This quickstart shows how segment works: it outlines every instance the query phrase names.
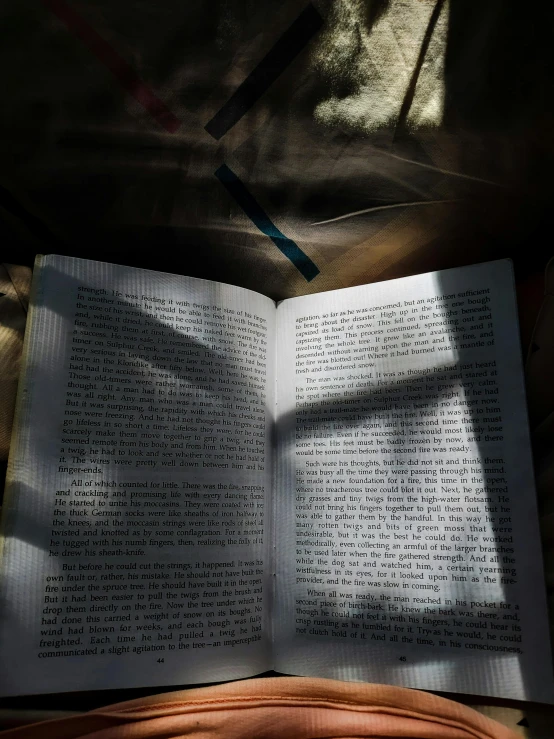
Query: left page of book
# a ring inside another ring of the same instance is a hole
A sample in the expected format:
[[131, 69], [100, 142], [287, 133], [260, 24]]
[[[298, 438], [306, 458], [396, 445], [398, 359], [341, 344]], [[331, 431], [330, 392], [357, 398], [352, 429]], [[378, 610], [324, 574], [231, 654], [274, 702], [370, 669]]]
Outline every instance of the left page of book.
[[1, 655], [6, 666], [0, 684], [4, 695], [181, 684], [227, 680], [259, 673], [270, 668], [269, 603], [272, 567], [269, 539], [271, 492], [275, 309], [273, 301], [252, 291], [209, 281], [50, 255], [38, 259], [8, 474], [3, 522]]

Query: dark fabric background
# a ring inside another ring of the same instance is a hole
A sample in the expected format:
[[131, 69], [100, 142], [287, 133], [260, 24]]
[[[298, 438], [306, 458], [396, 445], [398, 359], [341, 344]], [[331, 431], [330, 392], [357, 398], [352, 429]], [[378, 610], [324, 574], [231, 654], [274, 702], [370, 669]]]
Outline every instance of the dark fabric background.
[[[194, 2], [135, 0], [7, 0], [0, 9], [1, 113], [0, 146], [0, 222], [3, 261], [32, 264], [36, 252], [54, 252], [231, 282], [264, 292], [275, 299], [506, 256], [514, 258], [518, 279], [544, 267], [543, 251], [549, 237], [552, 107], [551, 10], [498, 0], [476, 3], [436, 0], [345, 0], [341, 3], [263, 0]], [[273, 222], [316, 266], [320, 273], [309, 281], [252, 221], [213, 173], [223, 164], [229, 166]], [[261, 84], [262, 93], [218, 140], [204, 128], [274, 48], [274, 79]], [[320, 27], [300, 35], [298, 55], [280, 68], [278, 40], [307, 10], [320, 19]], [[310, 224], [372, 207], [379, 209], [318, 227]], [[421, 113], [432, 94], [441, 99], [439, 114]], [[139, 99], [145, 89], [160, 103], [158, 113]], [[339, 115], [319, 115], [330, 99], [341, 109]]]

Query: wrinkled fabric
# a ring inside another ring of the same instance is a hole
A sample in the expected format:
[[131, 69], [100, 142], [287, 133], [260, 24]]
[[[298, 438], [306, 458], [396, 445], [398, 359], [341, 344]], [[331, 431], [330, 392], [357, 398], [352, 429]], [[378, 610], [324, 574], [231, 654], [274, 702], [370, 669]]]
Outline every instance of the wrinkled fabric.
[[[0, 9], [3, 114], [0, 121], [0, 221], [6, 260], [31, 265], [37, 250], [152, 268], [152, 253], [160, 256], [167, 271], [242, 285], [279, 299], [507, 256], [513, 257], [517, 276], [544, 267], [538, 235], [549, 222], [549, 173], [552, 161], [552, 64], [549, 9], [536, 7], [532, 13], [501, 0], [469, 5], [440, 0], [305, 0], [196, 3], [88, 0], [6, 0]], [[230, 170], [259, 208], [251, 208], [216, 176], [222, 166]], [[306, 273], [298, 264], [304, 257], [314, 268]]]
[[166, 739], [185, 736], [194, 739], [336, 739], [358, 738], [401, 737], [413, 739], [516, 739], [517, 733], [461, 704], [426, 693], [397, 687], [351, 683], [315, 678], [282, 677], [241, 681], [218, 686], [171, 693], [109, 706], [83, 715], [2, 732], [1, 736], [12, 739], [45, 739], [50, 736], [59, 739]]

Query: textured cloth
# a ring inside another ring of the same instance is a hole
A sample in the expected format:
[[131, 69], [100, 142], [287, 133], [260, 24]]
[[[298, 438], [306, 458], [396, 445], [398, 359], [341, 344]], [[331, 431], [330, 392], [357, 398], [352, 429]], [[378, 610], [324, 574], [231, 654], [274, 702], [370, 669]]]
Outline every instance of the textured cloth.
[[0, 46], [2, 116], [0, 120], [0, 227], [5, 260], [30, 265], [37, 250], [152, 268], [152, 254], [160, 258], [166, 271], [222, 281], [261, 291], [277, 299], [492, 259], [512, 256], [518, 276], [545, 265], [540, 255], [541, 227], [549, 229], [553, 103], [550, 7], [534, 7], [532, 13], [502, 0], [468, 4], [436, 0], [258, 0], [201, 2], [129, 0], [5, 0], [0, 7], [0, 26], [6, 30]]
[[194, 739], [331, 739], [395, 737], [410, 739], [516, 739], [517, 733], [461, 704], [426, 693], [397, 687], [351, 683], [315, 678], [282, 677], [241, 681], [218, 686], [170, 693], [106, 707], [83, 715], [34, 725], [4, 732], [1, 737], [17, 739], [44, 739], [48, 737], [59, 739], [168, 739], [173, 736]]

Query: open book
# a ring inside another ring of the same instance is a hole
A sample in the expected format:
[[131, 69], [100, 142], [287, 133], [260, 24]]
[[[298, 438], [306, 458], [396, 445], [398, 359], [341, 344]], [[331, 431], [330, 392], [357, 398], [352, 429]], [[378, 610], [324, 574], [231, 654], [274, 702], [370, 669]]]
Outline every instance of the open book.
[[5, 503], [2, 572], [2, 693], [7, 695], [222, 681], [270, 671], [552, 702], [554, 693], [542, 565], [511, 265], [501, 261], [275, 302], [251, 291], [214, 282], [50, 255], [37, 260]]

